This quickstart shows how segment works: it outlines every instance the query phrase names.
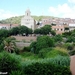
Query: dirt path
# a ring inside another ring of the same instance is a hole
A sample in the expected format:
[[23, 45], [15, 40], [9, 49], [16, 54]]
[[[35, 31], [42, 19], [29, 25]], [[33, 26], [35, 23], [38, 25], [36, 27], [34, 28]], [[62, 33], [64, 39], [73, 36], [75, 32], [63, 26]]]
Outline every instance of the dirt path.
[[75, 55], [73, 56], [71, 56], [70, 68], [72, 75], [75, 75]]

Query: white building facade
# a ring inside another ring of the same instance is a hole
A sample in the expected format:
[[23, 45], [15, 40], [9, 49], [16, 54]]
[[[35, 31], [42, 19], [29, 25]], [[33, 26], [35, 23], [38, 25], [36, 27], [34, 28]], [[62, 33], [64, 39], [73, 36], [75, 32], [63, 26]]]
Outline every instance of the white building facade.
[[31, 13], [29, 9], [28, 8], [25, 12], [25, 16], [21, 19], [21, 25], [23, 25], [27, 27], [32, 29], [33, 30], [37, 29], [36, 28], [36, 21], [31, 17]]
[[75, 24], [69, 24], [69, 31], [71, 31], [75, 29]]

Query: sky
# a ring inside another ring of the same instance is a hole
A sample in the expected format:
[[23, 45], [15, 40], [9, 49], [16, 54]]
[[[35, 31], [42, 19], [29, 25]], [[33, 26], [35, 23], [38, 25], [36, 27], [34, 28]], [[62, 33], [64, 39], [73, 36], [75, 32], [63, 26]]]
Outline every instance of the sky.
[[70, 18], [75, 19], [75, 0], [0, 0], [0, 20], [12, 17], [16, 16], [20, 16], [25, 15], [25, 11], [28, 9], [30, 9], [31, 13], [31, 15], [42, 16], [42, 15], [45, 16], [51, 16], [63, 18]]

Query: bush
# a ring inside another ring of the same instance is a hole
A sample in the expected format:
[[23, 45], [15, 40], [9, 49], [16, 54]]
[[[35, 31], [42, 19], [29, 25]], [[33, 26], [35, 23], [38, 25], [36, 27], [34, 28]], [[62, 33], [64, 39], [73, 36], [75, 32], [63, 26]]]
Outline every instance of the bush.
[[16, 70], [18, 71], [10, 71], [12, 72], [8, 75], [26, 75], [20, 70]]
[[20, 52], [19, 48], [15, 47], [15, 48], [14, 50], [16, 54], [19, 54]]
[[72, 50], [70, 51], [69, 52], [70, 55], [75, 55], [75, 50]]
[[30, 52], [30, 47], [24, 47], [22, 51], [24, 52], [27, 51], [25, 52]]
[[48, 36], [41, 36], [37, 39], [36, 48], [36, 53], [39, 53], [40, 50], [44, 48], [53, 47], [54, 45], [54, 40]]
[[73, 45], [69, 45], [67, 49], [69, 50], [73, 50], [74, 46], [73, 48]]
[[61, 35], [59, 34], [53, 37], [53, 38], [55, 42], [61, 42], [63, 39]]
[[37, 54], [38, 54], [40, 50], [44, 48], [53, 47], [54, 45], [55, 44], [53, 39], [48, 36], [40, 36], [37, 38], [37, 42], [32, 42], [30, 46], [31, 51]]
[[20, 62], [18, 61], [20, 61], [18, 57], [14, 54], [10, 55], [10, 54], [6, 52], [2, 52], [1, 54], [0, 52], [0, 71], [2, 72], [6, 72], [11, 73], [9, 72], [14, 71], [20, 69]]
[[34, 53], [36, 53], [36, 45], [37, 41], [36, 43], [35, 41], [31, 43], [30, 46], [30, 51]]
[[51, 63], [41, 63], [38, 62], [34, 63], [30, 65], [24, 67], [24, 73], [27, 75], [66, 75], [64, 74], [68, 75], [72, 75], [71, 74], [69, 67], [65, 66], [58, 66]]
[[0, 45], [0, 52], [4, 51], [4, 46], [3, 41]]
[[53, 49], [51, 48], [45, 48], [41, 50], [40, 50], [38, 55], [40, 56], [38, 57], [45, 58], [48, 53]]
[[71, 75], [70, 70], [70, 66], [69, 68], [70, 64], [70, 60], [69, 56], [63, 56], [59, 55], [53, 58], [47, 58], [35, 60], [27, 60], [21, 63], [22, 65], [23, 72], [27, 75]]
[[40, 50], [38, 55], [40, 56], [38, 57], [45, 58], [51, 58], [52, 57], [53, 58], [59, 55], [64, 56], [68, 56], [69, 55], [67, 50], [62, 48], [57, 47], [55, 48], [45, 48]]
[[54, 64], [58, 66], [69, 66], [70, 64], [70, 60], [69, 56], [65, 56], [57, 55], [56, 57], [52, 58], [46, 60], [46, 62], [49, 62]]
[[56, 51], [54, 52], [58, 52], [59, 55], [64, 56], [68, 56], [68, 50], [64, 48], [57, 47], [53, 49]]

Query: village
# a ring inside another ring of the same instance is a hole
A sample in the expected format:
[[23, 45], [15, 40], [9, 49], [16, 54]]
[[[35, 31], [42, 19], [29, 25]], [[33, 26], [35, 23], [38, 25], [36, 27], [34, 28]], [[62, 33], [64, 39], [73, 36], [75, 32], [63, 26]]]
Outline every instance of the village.
[[75, 72], [75, 67], [74, 63], [75, 61], [72, 59], [74, 59], [75, 51], [75, 19], [67, 18], [52, 18], [54, 17], [47, 18], [43, 18], [43, 19], [38, 21], [31, 17], [31, 13], [30, 9], [28, 9], [25, 11], [25, 15], [21, 18], [20, 25], [19, 24], [15, 24], [11, 23], [7, 24], [0, 23], [0, 53], [0, 68], [1, 74], [4, 73], [6, 73], [10, 75], [64, 75], [75, 75], [74, 70]]
[[[21, 20], [21, 26], [25, 26], [32, 29], [34, 32], [34, 30], [42, 27], [46, 25], [51, 25], [53, 31], [54, 30], [56, 33], [57, 34], [62, 34], [62, 33], [71, 31], [75, 29], [75, 19], [67, 18], [44, 18], [40, 21], [36, 21], [35, 19], [31, 17], [31, 13], [30, 9], [28, 9], [25, 11], [25, 15]], [[0, 29], [11, 29], [11, 28], [19, 26], [18, 24], [1, 24], [0, 22]], [[38, 24], [39, 24], [39, 25], [38, 26]]]

